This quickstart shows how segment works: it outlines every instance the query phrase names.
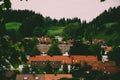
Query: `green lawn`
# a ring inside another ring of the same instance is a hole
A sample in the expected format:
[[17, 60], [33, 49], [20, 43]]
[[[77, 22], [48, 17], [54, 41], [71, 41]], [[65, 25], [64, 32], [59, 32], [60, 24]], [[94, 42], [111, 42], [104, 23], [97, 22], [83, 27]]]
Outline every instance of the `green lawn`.
[[49, 37], [57, 35], [62, 35], [62, 34], [64, 27], [49, 27], [48, 29], [47, 36], [51, 36]]
[[10, 30], [13, 29], [18, 30], [21, 25], [21, 23], [17, 22], [10, 22], [5, 24], [6, 30]]
[[[118, 23], [115, 22], [111, 22], [113, 23], [108, 23], [104, 24], [106, 28], [106, 29], [101, 32], [97, 34], [95, 38], [101, 39], [105, 39], [106, 41], [114, 39], [118, 37], [119, 37], [119, 35], [116, 31], [111, 29], [113, 26], [114, 28], [114, 25]], [[108, 35], [108, 33], [109, 33], [109, 34]]]
[[106, 28], [110, 28], [114, 26], [113, 25], [118, 24], [115, 22], [111, 22], [113, 23], [107, 23], [105, 24]]

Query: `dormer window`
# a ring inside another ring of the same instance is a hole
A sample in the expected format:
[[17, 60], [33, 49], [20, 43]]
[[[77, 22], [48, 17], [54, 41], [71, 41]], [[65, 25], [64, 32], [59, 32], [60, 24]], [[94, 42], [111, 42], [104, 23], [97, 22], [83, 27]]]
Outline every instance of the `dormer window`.
[[77, 60], [74, 61], [77, 62]]
[[74, 63], [74, 60], [73, 61]]
[[96, 66], [95, 69], [98, 69]]
[[67, 60], [64, 61], [67, 62]]
[[39, 80], [39, 77], [35, 77], [35, 80]]
[[104, 71], [106, 69], [104, 66]]
[[24, 79], [22, 80], [28, 80], [28, 77], [24, 77]]
[[110, 74], [110, 72], [107, 73]]

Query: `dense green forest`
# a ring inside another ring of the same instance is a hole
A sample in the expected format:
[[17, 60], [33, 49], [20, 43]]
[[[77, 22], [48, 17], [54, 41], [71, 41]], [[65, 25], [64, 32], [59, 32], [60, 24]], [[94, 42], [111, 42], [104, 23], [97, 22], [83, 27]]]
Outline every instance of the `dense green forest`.
[[[43, 17], [42, 14], [39, 14], [32, 11], [24, 10], [11, 10], [11, 5], [10, 0], [0, 0], [0, 1], [4, 1], [4, 4], [0, 5], [0, 53], [0, 78], [3, 80], [10, 80], [10, 78], [6, 78], [4, 74], [5, 74], [7, 70], [8, 72], [11, 64], [14, 68], [16, 68], [21, 64], [26, 64], [27, 60], [26, 56], [29, 55], [31, 56], [38, 55], [42, 52], [39, 52], [36, 46], [38, 43], [38, 42], [35, 37], [40, 37], [45, 36], [53, 38], [55, 35], [59, 35], [63, 37], [64, 40], [71, 39], [75, 40], [88, 41], [92, 42], [91, 41], [96, 38], [99, 39], [104, 39], [107, 43], [109, 45], [113, 46], [113, 50], [109, 53], [109, 56], [110, 60], [114, 60], [117, 64], [119, 67], [120, 65], [120, 53], [119, 55], [120, 49], [120, 37], [119, 33], [120, 35], [119, 29], [120, 31], [120, 6], [111, 8], [108, 10], [106, 10], [90, 22], [88, 23], [85, 21], [80, 21], [82, 20], [76, 17], [71, 19], [70, 18], [66, 19], [64, 18], [57, 20], [58, 19], [53, 19], [48, 16], [49, 17]], [[69, 52], [69, 54], [80, 55], [82, 52], [82, 55], [90, 55], [92, 52], [92, 55], [97, 55], [99, 54], [101, 50], [100, 45], [96, 44], [91, 44], [90, 46], [82, 44], [82, 42], [74, 42]], [[24, 40], [25, 37], [33, 37], [33, 40]], [[54, 48], [54, 45], [57, 46], [57, 44], [54, 44], [50, 47], [52, 48], [48, 51], [51, 53], [52, 51], [50, 50], [57, 47]], [[15, 79], [15, 75], [19, 72], [15, 72], [12, 77]], [[97, 78], [101, 79], [100, 74], [98, 74]], [[96, 73], [92, 72], [91, 75], [95, 75]], [[60, 52], [58, 48], [57, 49], [56, 51]], [[47, 53], [50, 55], [54, 55], [55, 54], [51, 54]], [[78, 53], [79, 54], [74, 54], [74, 53]], [[105, 1], [103, 0], [102, 0], [100, 1]], [[117, 76], [115, 77], [120, 77], [118, 76]], [[119, 78], [115, 79], [117, 80]], [[113, 79], [111, 80], [116, 80], [114, 79]], [[90, 79], [89, 77], [88, 80]]]
[[87, 25], [95, 25], [97, 29], [96, 30], [96, 35], [93, 35], [97, 38], [101, 38], [105, 39], [108, 43], [114, 45], [112, 44], [116, 45], [120, 45], [119, 40], [120, 42], [120, 34], [119, 36], [120, 32], [119, 34], [120, 26], [119, 28], [120, 24], [120, 13], [119, 15], [120, 11], [120, 6], [116, 8], [115, 7], [111, 8], [110, 7], [108, 11], [106, 10], [92, 21], [93, 22], [91, 22]]
[[[65, 39], [63, 40], [70, 39], [88, 40], [90, 41], [93, 39], [97, 38], [98, 39], [105, 39], [107, 43], [114, 45], [119, 45], [118, 42], [119, 40], [120, 42], [120, 37], [119, 33], [120, 27], [119, 29], [120, 23], [120, 6], [116, 7], [118, 8], [112, 7], [114, 8], [109, 8], [109, 10], [106, 10], [90, 22], [88, 23], [85, 22], [87, 21], [82, 21], [78, 18], [77, 17], [70, 19], [71, 18], [66, 19], [64, 18], [57, 20], [58, 19], [53, 19], [48, 16], [49, 17], [44, 17], [40, 14], [36, 14], [35, 12], [26, 10], [8, 10], [4, 11], [4, 15], [5, 30], [5, 34], [12, 32], [17, 34], [12, 35], [12, 34], [9, 36], [19, 35], [21, 38], [26, 37], [34, 37], [32, 36], [40, 37], [44, 36], [53, 37], [56, 35], [59, 35], [63, 37]], [[16, 28], [12, 27], [12, 25], [17, 27]], [[17, 29], [17, 32], [15, 32], [15, 29]], [[11, 25], [11, 26], [9, 25], [10, 23]]]

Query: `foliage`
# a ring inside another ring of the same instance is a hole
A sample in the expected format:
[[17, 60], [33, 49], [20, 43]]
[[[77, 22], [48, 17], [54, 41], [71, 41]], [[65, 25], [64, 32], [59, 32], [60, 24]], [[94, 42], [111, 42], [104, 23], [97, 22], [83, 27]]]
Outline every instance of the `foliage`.
[[76, 41], [74, 42], [72, 47], [70, 47], [69, 54], [72, 55], [90, 55], [90, 51], [88, 49], [89, 46], [85, 44], [82, 43], [82, 41]]
[[101, 71], [93, 70], [92, 71], [91, 70], [89, 74], [86, 74], [86, 80], [109, 80], [109, 76]]
[[47, 32], [47, 30], [41, 27], [35, 27], [33, 31], [33, 36], [40, 37], [44, 36]]
[[27, 59], [26, 54], [22, 53], [21, 56], [22, 63], [27, 63], [28, 60]]
[[65, 62], [65, 64], [63, 64], [63, 70], [64, 74], [67, 74], [68, 72], [68, 66]]
[[47, 74], [52, 74], [53, 73], [53, 69], [49, 61], [46, 63], [46, 65], [44, 69]]
[[85, 40], [89, 40], [92, 45], [92, 41], [94, 37], [97, 32], [97, 26], [94, 24], [90, 24], [85, 28], [84, 37], [87, 39]]
[[120, 71], [119, 71], [115, 73], [110, 76], [111, 80], [118, 80], [120, 75]]
[[48, 32], [47, 31], [46, 36], [53, 37], [57, 35], [61, 36], [63, 32], [64, 28], [64, 27], [59, 26], [61, 27], [57, 26], [51, 26], [47, 28]]
[[82, 35], [82, 31], [81, 27], [79, 23], [70, 23], [72, 24], [68, 24], [63, 31], [63, 34], [64, 38], [73, 39], [77, 39], [81, 37]]
[[95, 55], [100, 54], [101, 50], [101, 48], [99, 44], [93, 44], [89, 46], [89, 51], [90, 49], [91, 53]]
[[[71, 70], [71, 74], [74, 76], [72, 77], [79, 78], [85, 76], [86, 71], [89, 71], [93, 68], [91, 66], [86, 63], [88, 62], [83, 62], [85, 63], [81, 66], [80, 64], [73, 64]], [[80, 75], [75, 75], [78, 74]]]
[[24, 39], [22, 42], [22, 46], [24, 49], [24, 53], [28, 55], [32, 55], [31, 56], [40, 54], [40, 52], [38, 50], [36, 44], [37, 46], [38, 42], [36, 38], [32, 38], [34, 39]]
[[97, 55], [98, 56], [98, 60], [101, 60], [101, 54], [100, 53], [102, 49], [101, 48], [99, 44], [91, 44], [88, 49], [91, 53], [93, 55]]
[[[18, 44], [15, 44], [11, 41], [10, 41], [8, 36], [4, 36], [4, 37], [0, 39], [0, 51], [1, 55], [0, 53], [0, 58], [4, 60], [7, 60], [8, 63], [9, 61], [9, 64], [13, 65], [13, 67], [18, 67], [19, 63], [19, 59], [18, 58], [20, 55], [20, 51], [19, 50], [20, 48]], [[2, 62], [1, 60], [1, 64], [2, 66]], [[6, 61], [5, 61], [5, 62], [6, 62]]]
[[117, 64], [119, 67], [120, 65], [120, 59], [119, 61], [120, 57], [120, 47], [115, 47], [117, 46], [113, 47], [112, 52], [111, 50], [108, 54], [108, 56], [110, 60], [114, 60]]
[[36, 45], [35, 44], [32, 50], [32, 52], [33, 56], [38, 55], [40, 55], [41, 52], [39, 51]]
[[36, 15], [33, 15], [25, 20], [21, 26], [19, 30], [20, 30], [21, 35], [24, 37], [28, 37], [33, 36], [33, 31], [37, 25], [37, 27], [44, 27], [44, 21], [43, 16], [39, 14], [34, 14]]
[[22, 70], [23, 75], [24, 74], [28, 74], [30, 70], [29, 71], [29, 66], [25, 65]]
[[51, 56], [56, 55], [61, 55], [61, 51], [58, 46], [58, 42], [57, 44], [56, 40], [52, 40], [52, 44], [49, 49], [47, 53], [47, 54]]
[[19, 28], [21, 24], [22, 23], [16, 22], [10, 22], [5, 24], [6, 34], [10, 36], [13, 41], [16, 42], [21, 40], [21, 36], [19, 32]]
[[76, 79], [64, 78], [62, 78], [60, 79], [58, 80], [76, 80]]
[[21, 25], [21, 23], [17, 22], [10, 22], [5, 24], [6, 30], [10, 30], [13, 29], [18, 30]]

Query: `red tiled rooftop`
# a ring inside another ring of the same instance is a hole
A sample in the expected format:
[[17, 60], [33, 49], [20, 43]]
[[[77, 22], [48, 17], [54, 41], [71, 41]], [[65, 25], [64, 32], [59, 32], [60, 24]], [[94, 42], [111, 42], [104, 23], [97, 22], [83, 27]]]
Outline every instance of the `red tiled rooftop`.
[[53, 56], [53, 59], [56, 61], [61, 61], [62, 64], [66, 63], [67, 64], [72, 64], [72, 61], [70, 57], [68, 56]]
[[79, 55], [75, 56], [77, 55], [74, 55], [70, 56], [51, 56], [53, 57], [49, 56], [40, 56], [30, 57], [28, 63], [29, 64], [31, 64], [31, 61], [61, 61], [62, 64], [66, 63], [67, 64], [71, 64], [75, 61], [74, 60], [78, 63], [80, 63], [82, 61], [98, 61], [97, 56], [80, 56], [82, 55], [78, 56]]
[[84, 66], [84, 62], [88, 63], [87, 64], [92, 66], [92, 69], [104, 71], [111, 72], [115, 72], [120, 68], [117, 68], [116, 63], [113, 61], [107, 61], [103, 63], [104, 62], [98, 61], [97, 56], [88, 56], [76, 55], [78, 56], [74, 55], [70, 55], [72, 56], [51, 56], [53, 57], [49, 56], [40, 56], [30, 57], [30, 60], [29, 58], [28, 64], [31, 64], [32, 61], [49, 61], [47, 60], [52, 61], [60, 61], [60, 63], [61, 65], [65, 63], [68, 64], [81, 64], [81, 66]]
[[98, 61], [91, 61], [93, 62], [90, 61], [86, 63], [90, 64], [92, 67], [92, 69], [104, 71], [109, 72], [117, 72], [119, 69], [116, 65], [114, 61], [109, 61], [102, 63], [104, 62]]
[[29, 64], [31, 64], [31, 61], [61, 61], [62, 65], [64, 63], [71, 64], [71, 58], [67, 56], [51, 56], [53, 57], [49, 56], [36, 56], [34, 57], [30, 57], [28, 63]]
[[89, 56], [77, 55], [78, 56], [74, 55], [71, 55], [71, 58], [74, 60], [87, 61], [98, 61], [98, 60], [97, 56], [93, 56], [89, 55]]
[[54, 80], [52, 79], [57, 80], [59, 80], [61, 78], [72, 78], [72, 74], [55, 74], [57, 75], [53, 74], [45, 74], [45, 80]]
[[[45, 80], [44, 74], [39, 74], [41, 75], [37, 74], [19, 74], [17, 75], [16, 76], [16, 80], [36, 80], [35, 78], [38, 77], [39, 79], [40, 80]], [[25, 79], [25, 78], [26, 78], [27, 79]]]
[[29, 64], [31, 64], [32, 61], [53, 61], [52, 58], [53, 57], [47, 56], [32, 56], [34, 57], [30, 57], [28, 63]]
[[[28, 80], [38, 80], [38, 79], [41, 80], [54, 80], [52, 79], [57, 80], [59, 80], [61, 78], [72, 78], [72, 74], [55, 74], [57, 75], [53, 74], [19, 74], [16, 76], [16, 80], [24, 80], [24, 78], [28, 78], [27, 79]], [[37, 79], [35, 79], [36, 77]], [[25, 80], [26, 80], [26, 79], [25, 79]]]

